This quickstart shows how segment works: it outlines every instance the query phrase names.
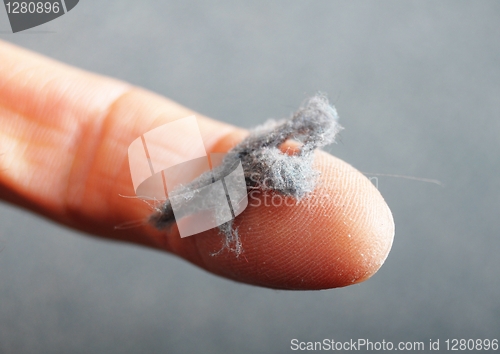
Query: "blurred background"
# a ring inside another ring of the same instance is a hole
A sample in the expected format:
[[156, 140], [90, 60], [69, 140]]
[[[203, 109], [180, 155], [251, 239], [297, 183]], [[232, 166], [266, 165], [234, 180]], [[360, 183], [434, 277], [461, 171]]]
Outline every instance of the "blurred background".
[[126, 244], [106, 242], [61, 227], [10, 205], [0, 204], [0, 353], [280, 353], [290, 351], [290, 339], [312, 341], [327, 338], [338, 340], [365, 338], [374, 341], [424, 341], [453, 338], [499, 338], [500, 318], [500, 214], [500, 2], [496, 1], [260, 1], [167, 1], [83, 0], [70, 12], [50, 23], [12, 35], [5, 10], [0, 9], [0, 38], [81, 68], [121, 79], [166, 96], [211, 117], [249, 128], [267, 119], [286, 117], [305, 99], [319, 90], [327, 93], [337, 107], [344, 129], [339, 143], [327, 150], [367, 173], [407, 175], [440, 180], [443, 185], [385, 176], [374, 179], [395, 216], [396, 234], [393, 249], [381, 270], [367, 282], [345, 288], [311, 292], [278, 291], [243, 285], [214, 276], [174, 256]]

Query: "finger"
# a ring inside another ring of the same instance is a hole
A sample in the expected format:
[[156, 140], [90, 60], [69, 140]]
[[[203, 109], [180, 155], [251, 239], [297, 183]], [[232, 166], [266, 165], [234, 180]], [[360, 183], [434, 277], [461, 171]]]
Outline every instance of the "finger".
[[[214, 273], [236, 280], [269, 287], [293, 289], [317, 289], [349, 285], [366, 279], [378, 270], [390, 250], [394, 233], [394, 225], [391, 213], [380, 194], [365, 177], [345, 162], [321, 152], [316, 153], [315, 165], [322, 175], [316, 191], [297, 205], [265, 203], [265, 195], [257, 195], [235, 222], [241, 235], [244, 252], [240, 258], [229, 252], [210, 256], [221, 248], [221, 237], [215, 229], [181, 240], [176, 226], [167, 231], [158, 231], [148, 225], [125, 230], [115, 230], [115, 226], [134, 220], [145, 220], [151, 211], [141, 200], [125, 199], [120, 195], [134, 195], [127, 158], [128, 147], [133, 140], [155, 127], [189, 115], [193, 112], [159, 96], [114, 80], [93, 75], [63, 65], [1, 42], [0, 47], [0, 154], [0, 194], [4, 199], [32, 210], [56, 221], [95, 235], [132, 242], [170, 251]], [[247, 132], [196, 114], [207, 152], [227, 151], [245, 136]], [[183, 154], [174, 146], [167, 146], [173, 156]], [[322, 196], [322, 202], [314, 201], [314, 196]]]

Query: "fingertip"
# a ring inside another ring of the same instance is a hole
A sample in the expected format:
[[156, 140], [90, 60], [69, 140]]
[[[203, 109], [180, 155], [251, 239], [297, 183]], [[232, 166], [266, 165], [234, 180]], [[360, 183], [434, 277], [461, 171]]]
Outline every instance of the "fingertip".
[[322, 151], [317, 151], [314, 166], [322, 173], [315, 192], [297, 203], [289, 198], [277, 198], [276, 194], [268, 195], [261, 194], [249, 201], [249, 206], [235, 221], [243, 246], [243, 255], [237, 256], [227, 250], [213, 256], [222, 246], [222, 236], [215, 230], [193, 236], [193, 240], [180, 242], [197, 248], [196, 257], [193, 261], [212, 272], [241, 282], [278, 289], [323, 289], [341, 287], [361, 282], [374, 275], [384, 262], [390, 250], [394, 234], [394, 222], [390, 210], [379, 192], [365, 176], [348, 164]]

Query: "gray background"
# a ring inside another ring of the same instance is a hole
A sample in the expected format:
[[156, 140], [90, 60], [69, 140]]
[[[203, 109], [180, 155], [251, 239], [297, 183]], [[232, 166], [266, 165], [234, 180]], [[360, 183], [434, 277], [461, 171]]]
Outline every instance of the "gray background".
[[0, 328], [0, 353], [135, 353], [142, 352], [203, 353], [239, 352], [244, 353], [289, 352], [291, 338], [306, 340], [368, 338], [372, 340], [413, 341], [454, 338], [499, 338], [500, 318], [500, 238], [499, 207], [500, 171], [500, 1], [244, 1], [165, 1], [83, 0], [69, 14], [32, 30], [11, 35], [5, 11], [0, 9], [0, 38], [88, 70], [116, 77], [158, 92], [214, 118], [249, 127], [269, 118], [287, 116], [303, 99], [319, 90], [327, 92], [338, 108], [344, 128], [340, 143], [328, 149], [362, 171], [439, 179], [444, 186], [398, 178], [378, 177], [379, 188], [395, 215], [396, 235], [393, 249], [382, 269], [368, 282], [346, 288], [315, 292], [276, 291], [243, 285], [215, 277], [175, 257], [129, 245], [101, 241], [67, 230], [14, 207], [0, 204]]

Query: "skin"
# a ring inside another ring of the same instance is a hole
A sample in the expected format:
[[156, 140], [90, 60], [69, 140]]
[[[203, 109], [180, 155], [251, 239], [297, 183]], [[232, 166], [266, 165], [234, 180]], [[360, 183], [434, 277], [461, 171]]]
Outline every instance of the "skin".
[[[389, 208], [378, 191], [367, 178], [348, 164], [324, 152], [316, 151], [315, 166], [322, 174], [315, 193], [296, 205], [292, 199], [278, 207], [271, 202], [272, 195], [253, 195], [246, 210], [235, 222], [242, 238], [244, 253], [239, 258], [227, 251], [215, 256], [210, 255], [221, 248], [221, 237], [216, 229], [181, 239], [175, 226], [168, 230], [159, 231], [146, 224], [126, 229], [116, 229], [117, 225], [136, 220], [146, 220], [152, 209], [141, 200], [122, 197], [135, 195], [130, 175], [127, 152], [130, 142], [146, 132], [170, 121], [196, 114], [207, 152], [226, 152], [246, 136], [247, 131], [206, 117], [156, 94], [110, 78], [99, 76], [70, 67], [4, 42], [0, 42], [0, 196], [3, 200], [44, 216], [56, 222], [95, 236], [142, 245], [175, 254], [211, 272], [240, 282], [280, 289], [321, 289], [346, 286], [366, 280], [380, 268], [390, 251], [394, 234], [394, 222]], [[172, 156], [184, 153], [170, 146]]]

